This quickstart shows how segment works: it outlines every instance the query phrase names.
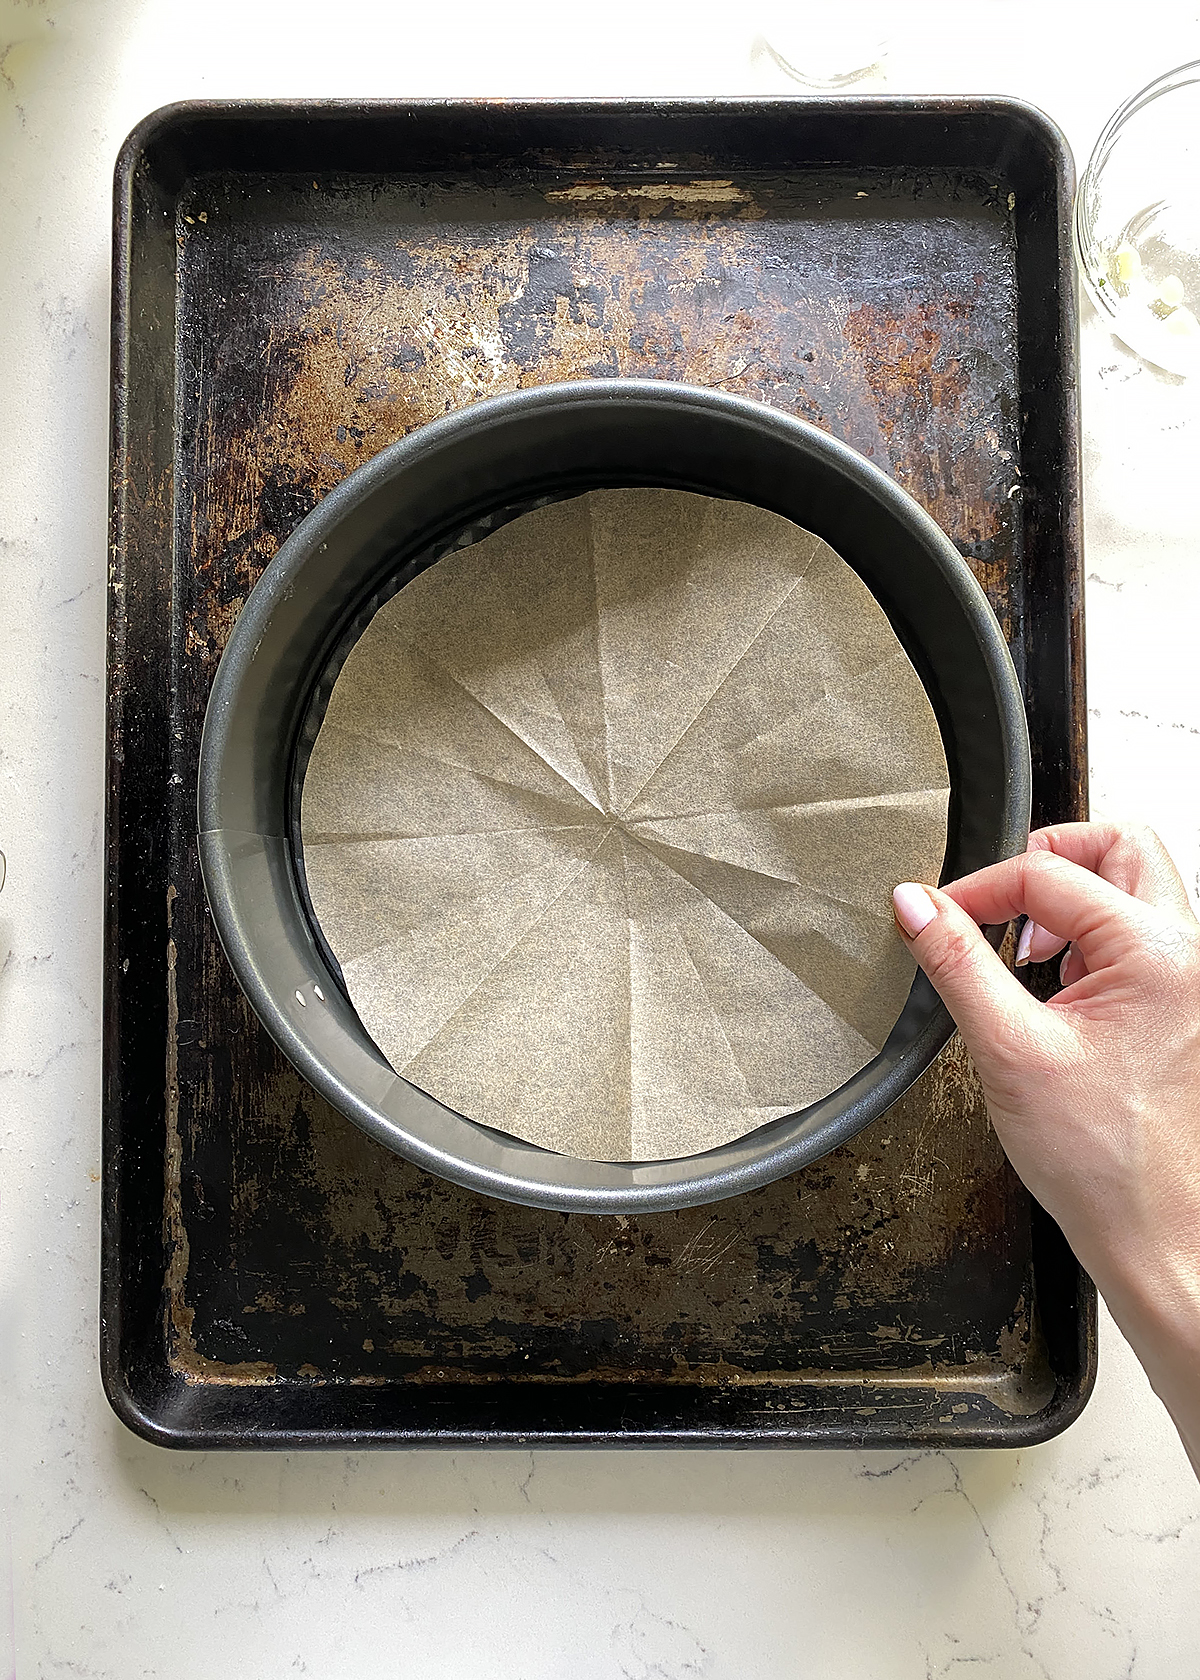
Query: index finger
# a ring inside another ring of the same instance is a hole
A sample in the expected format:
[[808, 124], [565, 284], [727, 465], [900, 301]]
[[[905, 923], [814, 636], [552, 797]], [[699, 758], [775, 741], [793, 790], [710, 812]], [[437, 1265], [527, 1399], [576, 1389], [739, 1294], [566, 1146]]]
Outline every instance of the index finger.
[[1046, 851], [1070, 860], [1141, 901], [1178, 910], [1191, 910], [1189, 894], [1165, 846], [1152, 828], [1108, 822], [1083, 822], [1052, 825], [1029, 835], [1028, 851]]
[[1145, 943], [1151, 912], [1142, 902], [1078, 864], [1051, 851], [1039, 849], [989, 867], [941, 888], [979, 924], [1003, 924], [1022, 914], [1059, 939], [1077, 945], [1091, 971], [1118, 961]]

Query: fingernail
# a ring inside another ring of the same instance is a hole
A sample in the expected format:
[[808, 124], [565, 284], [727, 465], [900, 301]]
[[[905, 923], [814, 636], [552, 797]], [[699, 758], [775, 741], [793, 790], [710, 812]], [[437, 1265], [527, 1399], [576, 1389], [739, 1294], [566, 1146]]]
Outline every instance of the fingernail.
[[1029, 961], [1030, 949], [1037, 924], [1028, 918], [1024, 924], [1018, 939], [1015, 958], [1015, 967], [1025, 966]]
[[1059, 954], [1064, 944], [1064, 939], [1038, 924], [1034, 928], [1028, 953], [1029, 963], [1038, 964], [1047, 961]]
[[1071, 955], [1071, 948], [1069, 945], [1063, 955], [1059, 970], [1059, 984], [1065, 986], [1066, 984], [1066, 975], [1068, 963]]
[[910, 938], [915, 938], [936, 918], [937, 908], [923, 887], [914, 883], [902, 883], [893, 890], [894, 914], [901, 928]]

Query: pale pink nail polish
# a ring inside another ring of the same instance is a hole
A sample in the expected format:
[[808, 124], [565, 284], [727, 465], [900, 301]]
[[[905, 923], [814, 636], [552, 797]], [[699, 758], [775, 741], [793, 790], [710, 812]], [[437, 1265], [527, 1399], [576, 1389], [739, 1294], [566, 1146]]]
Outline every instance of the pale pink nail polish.
[[1033, 929], [1028, 956], [1030, 964], [1038, 964], [1049, 960], [1060, 953], [1066, 943], [1062, 937], [1037, 923]]
[[1029, 962], [1030, 949], [1037, 924], [1030, 919], [1026, 919], [1018, 939], [1015, 960], [1015, 966], [1024, 966]]
[[901, 928], [911, 938], [915, 938], [936, 918], [937, 908], [923, 887], [914, 883], [902, 883], [893, 890], [894, 913]]

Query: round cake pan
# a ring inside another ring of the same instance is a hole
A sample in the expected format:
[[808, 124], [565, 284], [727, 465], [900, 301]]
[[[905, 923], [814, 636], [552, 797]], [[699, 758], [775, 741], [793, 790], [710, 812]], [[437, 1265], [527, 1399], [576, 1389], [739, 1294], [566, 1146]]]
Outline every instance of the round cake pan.
[[437, 1175], [488, 1195], [551, 1209], [627, 1214], [713, 1202], [777, 1180], [843, 1143], [886, 1110], [928, 1066], [952, 1033], [952, 1022], [927, 980], [918, 974], [902, 1015], [876, 1059], [822, 1101], [708, 1153], [644, 1164], [590, 1162], [540, 1149], [456, 1114], [396, 1074], [362, 1028], [308, 914], [293, 840], [297, 752], [312, 698], [341, 642], [375, 595], [416, 571], [465, 530], [544, 497], [567, 497], [597, 487], [662, 486], [756, 503], [821, 536], [854, 568], [879, 600], [927, 688], [940, 725], [951, 781], [945, 880], [1023, 850], [1030, 811], [1030, 756], [1022, 698], [1002, 632], [971, 572], [944, 533], [905, 492], [858, 454], [805, 423], [745, 399], [659, 381], [592, 380], [545, 386], [479, 402], [413, 432], [349, 476], [297, 527], [268, 567], [237, 621], [214, 682], [204, 724], [198, 787], [199, 849], [206, 892], [224, 950], [256, 1013], [283, 1053], [327, 1100], [377, 1141]]

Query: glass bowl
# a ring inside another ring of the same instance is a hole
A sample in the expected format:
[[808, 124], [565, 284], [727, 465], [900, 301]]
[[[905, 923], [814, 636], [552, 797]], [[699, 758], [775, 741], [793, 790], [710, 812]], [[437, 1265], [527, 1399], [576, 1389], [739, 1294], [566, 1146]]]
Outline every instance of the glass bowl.
[[1076, 251], [1084, 284], [1102, 318], [1128, 347], [1158, 367], [1183, 376], [1200, 374], [1200, 60], [1167, 72], [1127, 100], [1110, 118], [1098, 140], [1081, 179], [1075, 207]]

